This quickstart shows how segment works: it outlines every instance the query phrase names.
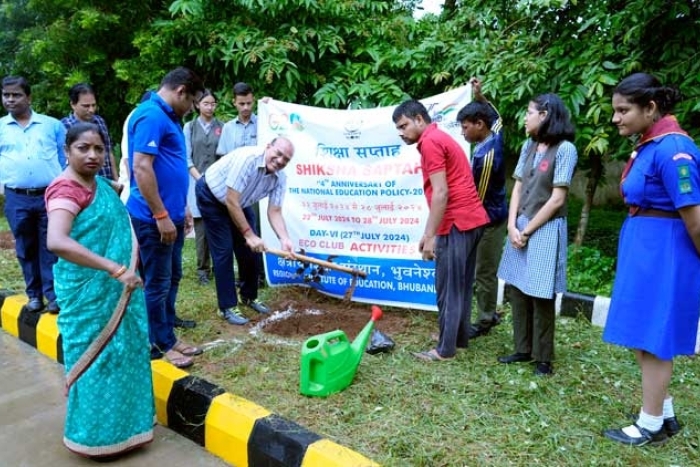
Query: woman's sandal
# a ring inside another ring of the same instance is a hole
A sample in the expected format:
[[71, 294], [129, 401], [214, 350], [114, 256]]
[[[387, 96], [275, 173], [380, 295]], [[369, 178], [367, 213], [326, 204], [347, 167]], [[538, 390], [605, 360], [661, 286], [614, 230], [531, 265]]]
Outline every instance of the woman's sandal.
[[194, 362], [190, 357], [186, 356], [179, 352], [173, 349], [172, 349], [163, 355], [163, 359], [170, 363], [177, 368], [183, 369], [192, 366]]
[[203, 349], [193, 346], [186, 344], [181, 341], [177, 341], [175, 345], [174, 345], [172, 349], [182, 354], [182, 355], [190, 357], [200, 355], [203, 353]]

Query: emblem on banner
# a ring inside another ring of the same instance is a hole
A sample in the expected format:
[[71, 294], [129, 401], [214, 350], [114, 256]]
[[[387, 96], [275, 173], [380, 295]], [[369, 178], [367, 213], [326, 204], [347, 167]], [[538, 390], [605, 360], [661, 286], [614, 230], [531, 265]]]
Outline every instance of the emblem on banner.
[[270, 113], [268, 120], [270, 129], [278, 133], [282, 132], [286, 129], [287, 125], [287, 118], [286, 114]]
[[359, 139], [361, 135], [360, 129], [362, 125], [362, 120], [353, 118], [345, 122], [344, 129], [344, 134], [347, 139]]
[[300, 115], [296, 113], [292, 113], [291, 115], [290, 113], [289, 120], [291, 125], [293, 129], [299, 131], [303, 131], [304, 129], [304, 125], [302, 119]]

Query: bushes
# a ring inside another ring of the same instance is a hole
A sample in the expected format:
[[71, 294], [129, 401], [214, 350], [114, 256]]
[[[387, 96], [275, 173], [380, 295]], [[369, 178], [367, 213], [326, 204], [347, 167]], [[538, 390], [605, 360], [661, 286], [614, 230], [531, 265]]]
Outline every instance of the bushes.
[[567, 290], [576, 292], [607, 296], [609, 297], [611, 293], [615, 270], [615, 258], [606, 256], [599, 250], [590, 247], [570, 245], [568, 251], [567, 278]]

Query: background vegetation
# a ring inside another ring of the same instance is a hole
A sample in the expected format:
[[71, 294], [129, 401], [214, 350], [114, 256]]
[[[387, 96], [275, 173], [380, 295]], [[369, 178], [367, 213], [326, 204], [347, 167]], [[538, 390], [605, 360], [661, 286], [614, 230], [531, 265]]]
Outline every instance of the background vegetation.
[[[81, 80], [95, 85], [101, 110], [117, 140], [123, 120], [144, 90], [155, 88], [165, 71], [181, 64], [195, 69], [219, 96], [222, 116], [232, 116], [230, 89], [236, 80], [250, 82], [258, 94], [303, 104], [340, 108], [396, 104], [408, 96], [420, 98], [463, 84], [474, 74], [485, 81], [484, 91], [495, 102], [505, 120], [509, 155], [514, 159], [522, 142], [522, 118], [529, 99], [543, 92], [559, 92], [572, 112], [580, 155], [579, 169], [588, 179], [585, 199], [571, 201], [569, 222], [572, 240], [582, 243], [588, 225], [586, 248], [570, 252], [570, 289], [604, 294], [609, 290], [618, 232], [625, 211], [618, 202], [591, 211], [592, 198], [610, 160], [624, 159], [632, 147], [609, 125], [611, 89], [621, 78], [634, 71], [650, 71], [669, 84], [677, 84], [688, 98], [678, 109], [679, 121], [694, 136], [700, 135], [700, 34], [700, 0], [447, 0], [442, 15], [413, 20], [415, 1], [387, 0], [143, 0], [2, 0], [0, 7], [0, 73], [25, 75], [32, 83], [34, 108], [60, 118], [69, 112], [67, 89]], [[640, 395], [637, 369], [626, 351], [600, 343], [600, 330], [578, 320], [563, 320], [557, 330], [557, 376], [546, 382], [532, 379], [529, 367], [512, 368], [492, 364], [496, 356], [511, 349], [508, 322], [447, 365], [427, 367], [411, 359], [407, 350], [423, 350], [434, 327], [431, 314], [406, 312], [413, 323], [411, 335], [398, 336], [399, 348], [393, 355], [365, 358], [356, 383], [337, 397], [321, 400], [300, 398], [296, 392], [297, 354], [285, 346], [254, 338], [228, 343], [206, 354], [194, 371], [314, 430], [356, 449], [388, 466], [527, 465], [695, 465], [698, 418], [698, 361], [685, 359], [678, 362], [672, 390], [678, 394], [677, 409], [690, 428], [666, 448], [633, 450], [603, 442], [598, 430], [625, 422], [625, 413], [636, 411]], [[209, 340], [215, 302], [212, 290], [202, 291], [195, 285], [192, 247], [189, 243], [179, 309], [201, 323], [187, 338], [196, 341]], [[20, 291], [23, 285], [15, 258], [0, 253], [0, 281], [4, 288]]]
[[607, 161], [626, 157], [631, 147], [609, 126], [611, 88], [623, 77], [634, 71], [651, 71], [667, 83], [678, 85], [688, 98], [677, 111], [683, 126], [697, 136], [700, 132], [700, 36], [690, 33], [700, 26], [700, 0], [628, 0], [447, 0], [442, 14], [413, 19], [416, 1], [394, 0], [189, 0], [132, 2], [125, 0], [2, 0], [0, 12], [0, 73], [26, 75], [34, 86], [34, 102], [36, 109], [59, 117], [69, 112], [66, 90], [78, 81], [91, 81], [99, 92], [100, 111], [117, 137], [124, 117], [145, 89], [156, 87], [165, 71], [181, 64], [195, 69], [222, 99], [221, 115], [231, 115], [230, 92], [233, 82], [243, 80], [252, 84], [258, 96], [266, 95], [296, 103], [338, 108], [395, 104], [409, 96], [421, 98], [464, 83], [474, 74], [485, 80], [485, 91], [495, 101], [506, 121], [509, 153], [515, 158], [521, 143], [521, 123], [528, 100], [541, 92], [558, 92], [570, 108], [578, 130], [576, 144], [580, 153], [579, 169], [589, 178], [574, 241], [582, 244], [595, 191], [604, 175]]

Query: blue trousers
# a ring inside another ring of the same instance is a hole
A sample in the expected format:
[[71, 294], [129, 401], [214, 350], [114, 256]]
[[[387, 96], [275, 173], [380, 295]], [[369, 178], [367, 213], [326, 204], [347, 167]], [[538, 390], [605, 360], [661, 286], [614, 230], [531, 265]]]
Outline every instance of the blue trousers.
[[132, 217], [132, 223], [138, 240], [140, 251], [140, 263], [139, 267], [144, 284], [144, 293], [149, 323], [149, 336], [151, 344], [151, 358], [159, 358], [173, 347], [177, 341], [174, 331], [175, 311], [175, 305], [180, 281], [182, 277], [182, 251], [184, 243], [184, 224], [176, 224], [177, 232], [176, 241], [172, 244], [163, 243], [156, 224], [145, 222]]
[[16, 242], [16, 255], [21, 267], [25, 282], [25, 292], [29, 299], [40, 299], [44, 297], [49, 301], [53, 301], [57, 298], [54, 291], [53, 266], [58, 259], [47, 247], [47, 228], [48, 220], [43, 195], [32, 196], [16, 193], [6, 188], [4, 212]]
[[[243, 298], [253, 300], [257, 298], [258, 290], [258, 262], [255, 254], [247, 245], [244, 238], [231, 219], [226, 206], [213, 195], [202, 176], [196, 185], [195, 192], [198, 206], [205, 224], [206, 234], [211, 253], [217, 294], [218, 307], [223, 310], [227, 308], [236, 307], [238, 303], [233, 266], [234, 255], [238, 265], [240, 284], [240, 293]], [[253, 209], [245, 209], [244, 213], [249, 224], [254, 228], [255, 220], [250, 218], [253, 213]]]
[[452, 357], [456, 354], [456, 347], [464, 348], [468, 346], [469, 332], [471, 325], [471, 310], [475, 272], [477, 247], [484, 230], [481, 227], [466, 231], [460, 231], [454, 225], [448, 235], [438, 235], [436, 239], [435, 278], [438, 310], [439, 342], [436, 349], [440, 356], [447, 358]]

